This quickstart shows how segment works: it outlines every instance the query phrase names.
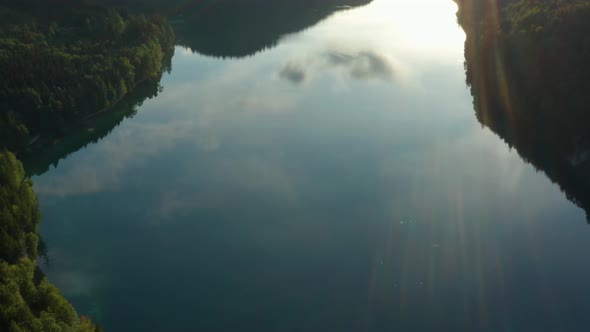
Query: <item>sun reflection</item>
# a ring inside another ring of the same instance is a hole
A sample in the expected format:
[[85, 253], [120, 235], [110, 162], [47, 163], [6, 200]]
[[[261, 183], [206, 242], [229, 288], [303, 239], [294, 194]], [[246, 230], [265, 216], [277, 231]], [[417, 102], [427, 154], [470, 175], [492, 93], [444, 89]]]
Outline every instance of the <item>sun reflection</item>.
[[381, 9], [386, 13], [390, 11], [392, 15], [398, 23], [399, 27], [403, 29], [403, 33], [407, 39], [415, 41], [416, 44], [427, 44], [439, 46], [444, 45], [448, 47], [455, 47], [456, 43], [463, 43], [465, 37], [464, 34], [456, 22], [456, 13], [458, 9], [457, 5], [451, 0], [390, 0], [381, 2], [385, 8]]
[[456, 19], [457, 5], [451, 0], [375, 0], [370, 4], [361, 8], [345, 12], [335, 16], [332, 23], [338, 25], [346, 33], [341, 35], [356, 39], [367, 38], [367, 31], [371, 31], [372, 35], [371, 40], [364, 42], [370, 42], [375, 46], [381, 48], [388, 48], [397, 52], [401, 49], [407, 52], [418, 53], [428, 53], [429, 57], [434, 52], [443, 55], [456, 52], [462, 49], [465, 38], [465, 34], [458, 25]]

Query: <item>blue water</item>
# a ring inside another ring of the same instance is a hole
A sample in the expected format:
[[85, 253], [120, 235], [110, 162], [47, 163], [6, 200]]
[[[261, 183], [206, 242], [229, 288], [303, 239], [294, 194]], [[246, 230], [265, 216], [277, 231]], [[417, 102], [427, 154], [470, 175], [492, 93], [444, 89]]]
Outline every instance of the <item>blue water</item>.
[[590, 251], [590, 234], [584, 212], [569, 202], [556, 185], [520, 158], [517, 152], [476, 121], [463, 67], [463, 33], [455, 22], [453, 3], [449, 0], [396, 1], [376, 0], [367, 6], [340, 12], [301, 32], [283, 36], [277, 46], [244, 58], [213, 58], [182, 47], [176, 49], [171, 73], [162, 79], [163, 92], [139, 106], [137, 114], [114, 129], [109, 136], [74, 153], [46, 173], [33, 178], [44, 215], [41, 232], [50, 249], [50, 264], [43, 269], [82, 315], [89, 315], [110, 331], [588, 331], [590, 261], [583, 256]]

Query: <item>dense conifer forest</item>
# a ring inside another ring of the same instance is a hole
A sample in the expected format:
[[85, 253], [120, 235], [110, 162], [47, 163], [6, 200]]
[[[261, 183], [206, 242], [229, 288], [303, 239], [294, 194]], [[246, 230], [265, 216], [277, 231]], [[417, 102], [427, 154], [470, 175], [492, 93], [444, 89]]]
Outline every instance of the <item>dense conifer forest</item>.
[[587, 125], [590, 119], [590, 36], [590, 0], [548, 0], [544, 1], [526, 0], [483, 1], [459, 0], [458, 20], [466, 32], [465, 55], [466, 79], [471, 88], [476, 116], [479, 122], [491, 129], [519, 152], [523, 158], [547, 174], [550, 179], [558, 184], [570, 200], [586, 210], [587, 215], [590, 209], [590, 134]]
[[125, 15], [111, 9], [96, 6], [82, 5], [63, 11], [61, 5], [51, 5], [51, 1], [40, 5], [27, 4], [25, 0], [13, 6], [2, 7], [0, 26], [0, 76], [4, 77], [0, 84], [0, 145], [16, 152], [24, 151], [29, 144], [40, 136], [51, 137], [64, 136], [71, 125], [95, 113], [112, 107], [137, 86], [147, 81], [159, 81], [162, 71], [170, 64], [164, 61], [173, 52], [174, 34], [163, 16]]
[[36, 263], [37, 256], [44, 253], [43, 242], [39, 240], [38, 227], [40, 220], [40, 212], [31, 181], [26, 178], [22, 165], [12, 153], [3, 150], [0, 154], [0, 314], [0, 330], [14, 332], [23, 331], [100, 331], [88, 318], [78, 316], [74, 309], [55, 287], [49, 283]]
[[[34, 146], [47, 147], [48, 143], [68, 135], [83, 121], [99, 112], [110, 110], [140, 86], [150, 86], [149, 90], [157, 94], [159, 81], [164, 71], [169, 70], [174, 44], [174, 35], [164, 16], [129, 14], [86, 2], [58, 0], [46, 1], [25, 0], [20, 2], [0, 1], [0, 120], [0, 331], [93, 331], [100, 330], [88, 319], [77, 315], [73, 307], [45, 277], [37, 264], [37, 254], [45, 255], [47, 249], [39, 237], [40, 212], [32, 185], [15, 153], [22, 156]], [[138, 102], [138, 98], [132, 98], [130, 109]]]
[[[49, 283], [35, 262], [47, 251], [39, 237], [40, 212], [32, 185], [18, 159], [33, 151], [43, 156], [42, 162], [31, 166], [31, 175], [46, 170], [52, 163], [84, 145], [105, 135], [124, 118], [133, 115], [134, 108], [146, 98], [157, 95], [162, 74], [169, 69], [176, 39], [167, 19], [180, 17], [181, 44], [214, 56], [245, 56], [274, 45], [282, 34], [301, 30], [306, 26], [327, 16], [341, 1], [305, 1], [303, 5], [322, 9], [300, 12], [305, 19], [289, 20], [294, 12], [277, 7], [263, 15], [252, 6], [262, 0], [234, 0], [222, 5], [249, 8], [230, 20], [232, 30], [218, 24], [227, 21], [222, 7], [212, 9], [205, 20], [200, 14], [210, 3], [179, 0], [165, 3], [165, 12], [161, 1], [59, 0], [0, 0], [0, 149], [0, 331], [93, 331], [100, 330], [89, 319], [79, 316], [57, 289]], [[590, 212], [590, 131], [586, 128], [590, 117], [590, 63], [590, 0], [456, 0], [459, 6], [458, 21], [466, 32], [465, 57], [466, 80], [471, 89], [477, 119], [518, 150], [519, 154], [558, 183], [572, 201]], [[77, 131], [76, 127], [99, 113], [115, 109], [120, 105], [126, 109], [99, 123], [94, 131]], [[57, 149], [46, 148], [54, 141], [63, 139], [72, 133], [83, 137]], [[253, 21], [263, 22], [250, 30], [239, 30], [238, 26]], [[265, 31], [272, 24], [279, 26], [276, 31]], [[142, 89], [147, 89], [149, 93], [137, 95]], [[222, 34], [212, 37], [213, 30]], [[368, 3], [360, 0], [355, 5]]]
[[[198, 40], [214, 31], [227, 33], [210, 20], [204, 20], [199, 14], [204, 9], [185, 1], [168, 2], [154, 1], [149, 2], [94, 0], [24, 0], [19, 2], [0, 0], [0, 75], [4, 78], [0, 83], [0, 159], [0, 208], [2, 221], [0, 225], [0, 331], [91, 331], [98, 330], [88, 318], [80, 317], [56, 288], [49, 283], [36, 263], [38, 253], [45, 256], [47, 249], [38, 234], [40, 212], [29, 176], [43, 171], [60, 159], [90, 142], [101, 138], [126, 117], [133, 116], [135, 107], [147, 98], [157, 95], [163, 72], [170, 70], [176, 35], [166, 20], [170, 17], [182, 17], [186, 40]], [[305, 5], [289, 6], [291, 11], [280, 10], [280, 6], [249, 6], [261, 2], [241, 0], [215, 7], [216, 19], [236, 6], [250, 9], [246, 19], [234, 23], [242, 24], [265, 17], [289, 17], [297, 10], [299, 19], [271, 21], [248, 34], [260, 34], [259, 42], [233, 46], [230, 51], [216, 47], [245, 37], [226, 35], [227, 39], [214, 40], [213, 51], [226, 55], [254, 52], [275, 43], [282, 34], [299, 30], [320, 20], [333, 12], [341, 1], [309, 1]], [[18, 157], [28, 159], [32, 154], [44, 156], [30, 163], [26, 174]], [[257, 9], [268, 9], [261, 13]]]

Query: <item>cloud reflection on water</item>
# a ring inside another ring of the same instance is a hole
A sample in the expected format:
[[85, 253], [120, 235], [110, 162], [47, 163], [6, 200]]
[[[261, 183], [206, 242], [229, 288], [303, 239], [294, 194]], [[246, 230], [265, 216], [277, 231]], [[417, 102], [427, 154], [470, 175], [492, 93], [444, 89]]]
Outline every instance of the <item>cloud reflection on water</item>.
[[294, 84], [300, 84], [307, 81], [319, 70], [339, 69], [343, 71], [351, 78], [358, 80], [380, 80], [389, 81], [393, 79], [395, 70], [392, 61], [387, 55], [374, 51], [360, 51], [355, 53], [334, 51], [328, 51], [317, 56], [300, 60], [293, 60], [287, 63], [279, 72], [279, 77]]

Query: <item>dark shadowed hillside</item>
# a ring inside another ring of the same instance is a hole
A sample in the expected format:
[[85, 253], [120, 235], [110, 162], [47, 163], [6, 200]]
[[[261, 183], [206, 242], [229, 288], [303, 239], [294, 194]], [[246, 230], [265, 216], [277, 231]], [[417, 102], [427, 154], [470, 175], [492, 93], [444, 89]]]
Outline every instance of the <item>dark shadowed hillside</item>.
[[523, 158], [548, 175], [550, 179], [558, 184], [570, 200], [590, 212], [590, 104], [590, 28], [590, 1], [477, 1], [463, 0], [458, 2], [461, 8], [457, 16], [467, 34], [465, 49], [467, 82], [471, 87], [477, 119], [496, 133], [517, 150]]
[[201, 1], [177, 0], [168, 1], [156, 0], [126, 0], [122, 1], [106, 0], [99, 1], [120, 7], [129, 12], [159, 13], [172, 19], [179, 44], [201, 54], [219, 57], [241, 57], [254, 54], [264, 49], [272, 47], [285, 35], [301, 31], [316, 24], [337, 11], [368, 4], [372, 0], [249, 0]]
[[73, 1], [57, 0], [41, 2], [29, 0], [0, 6], [0, 29], [0, 74], [3, 78], [0, 84], [0, 145], [17, 152], [23, 151], [39, 138], [58, 138], [66, 135], [72, 125], [97, 112], [108, 109], [117, 103], [140, 84], [149, 81], [159, 81], [162, 73], [168, 67], [174, 44], [174, 35], [163, 16], [128, 15], [104, 7], [82, 4], [67, 6]]
[[251, 55], [267, 48], [274, 47], [283, 36], [301, 31], [314, 25], [337, 11], [342, 10], [355, 6], [368, 4], [371, 0], [344, 1], [340, 0], [320, 1], [289, 1], [236, 0], [232, 1], [216, 2], [185, 7], [178, 12], [178, 23], [174, 25], [178, 38], [178, 43], [191, 49], [196, 52], [206, 55], [221, 57], [241, 57]]
[[85, 147], [90, 144], [97, 142], [111, 133], [113, 129], [120, 125], [125, 119], [133, 117], [137, 112], [137, 108], [147, 99], [155, 98], [162, 89], [158, 82], [147, 82], [139, 86], [116, 105], [108, 112], [101, 113], [80, 123], [65, 136], [59, 140], [48, 146], [41, 146], [33, 149], [22, 156], [23, 165], [27, 176], [31, 176], [40, 175], [48, 171], [52, 166], [56, 167], [60, 160], [67, 158], [69, 155]]
[[[174, 35], [163, 16], [128, 15], [115, 10], [81, 1], [53, 0], [47, 1], [25, 0], [20, 2], [0, 1], [0, 127], [0, 331], [99, 331], [89, 319], [78, 316], [72, 306], [46, 278], [35, 262], [38, 254], [46, 254], [46, 249], [39, 237], [40, 212], [34, 191], [21, 163], [7, 148], [22, 156], [33, 151], [42, 162], [34, 165], [43, 169], [60, 158], [81, 146], [68, 147], [55, 153], [56, 145], [39, 154], [38, 148], [47, 148], [53, 141], [69, 136], [79, 129], [79, 125], [100, 112], [125, 104], [136, 105], [136, 87], [151, 86], [152, 95], [158, 91], [158, 83], [164, 70], [169, 69], [174, 43]], [[104, 125], [96, 125], [96, 140], [120, 121], [128, 112]]]

